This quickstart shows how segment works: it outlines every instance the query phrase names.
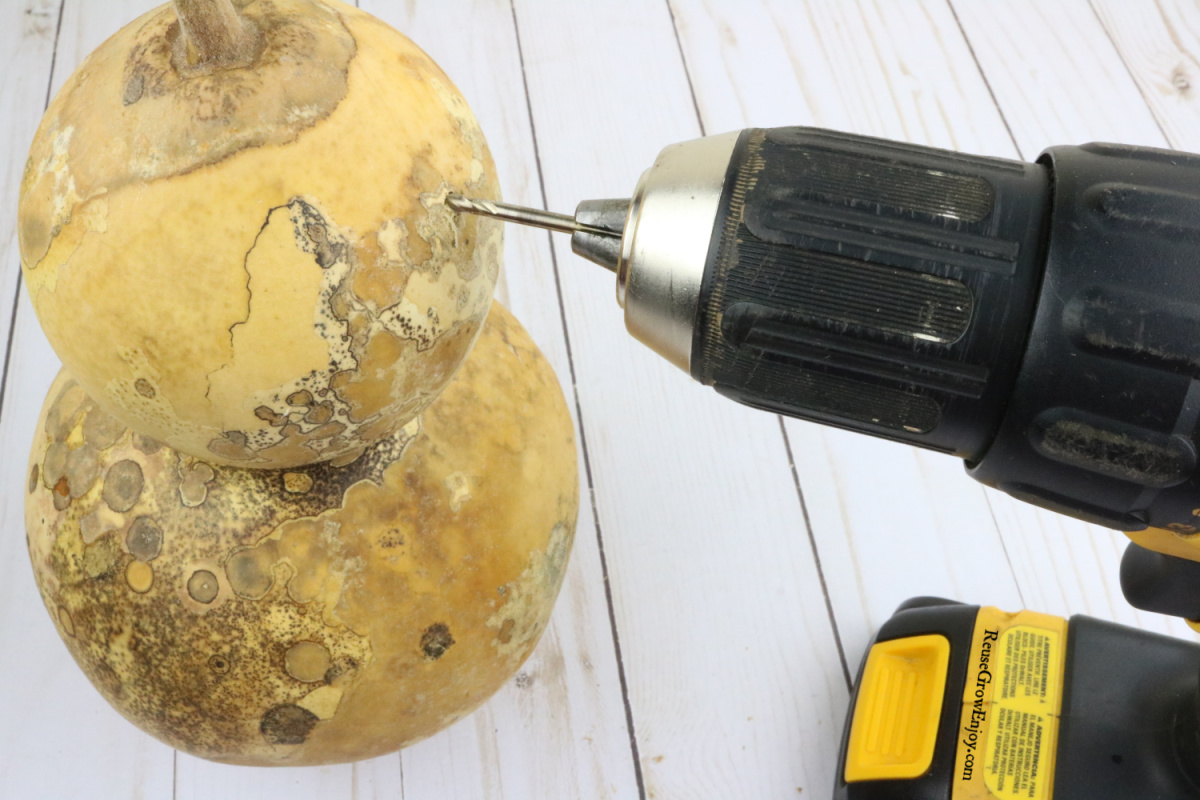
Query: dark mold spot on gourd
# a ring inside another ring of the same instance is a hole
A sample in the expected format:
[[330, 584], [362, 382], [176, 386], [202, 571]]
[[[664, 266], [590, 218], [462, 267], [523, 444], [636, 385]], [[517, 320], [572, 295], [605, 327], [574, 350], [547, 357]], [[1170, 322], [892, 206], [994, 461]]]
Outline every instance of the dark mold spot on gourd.
[[275, 583], [272, 571], [273, 555], [258, 548], [251, 548], [236, 552], [227, 559], [225, 566], [226, 576], [235, 594], [246, 599], [257, 600], [265, 597]]
[[421, 638], [420, 647], [427, 658], [431, 660], [439, 659], [455, 642], [446, 624], [438, 622], [431, 625], [426, 629]]
[[335, 660], [325, 674], [323, 679], [326, 684], [335, 684], [339, 679], [351, 674], [357, 670], [359, 666], [358, 661], [352, 657], [344, 656]]
[[146, 516], [139, 516], [131, 524], [126, 536], [126, 546], [132, 556], [140, 561], [147, 562], [152, 560], [160, 554], [163, 537], [162, 530], [154, 520]]
[[118, 512], [125, 512], [133, 508], [140, 498], [144, 487], [144, 477], [140, 466], [137, 462], [127, 459], [116, 463], [106, 472], [102, 492], [102, 498], [111, 510]]
[[203, 604], [211, 604], [215, 599], [219, 590], [218, 580], [215, 574], [208, 570], [197, 570], [192, 574], [187, 583], [187, 590], [192, 599]]
[[159, 451], [163, 447], [162, 443], [150, 437], [135, 433], [132, 438], [133, 445], [139, 451], [147, 455], [151, 455]]
[[503, 644], [508, 644], [511, 640], [512, 636], [512, 632], [515, 626], [515, 620], [511, 618], [507, 618], [503, 623], [498, 634], [499, 641]]
[[152, 384], [144, 378], [138, 378], [135, 382], [134, 386], [136, 391], [143, 396], [149, 399], [153, 399], [156, 395], [156, 391]]
[[181, 502], [185, 507], [194, 508], [202, 505], [206, 501], [209, 489], [208, 484], [212, 482], [216, 476], [214, 469], [205, 462], [182, 462], [178, 469], [181, 478], [178, 490]]
[[209, 668], [215, 673], [219, 675], [229, 674], [231, 667], [231, 662], [227, 657], [220, 655], [214, 655], [209, 658], [208, 663]]
[[131, 105], [141, 99], [145, 86], [145, 77], [143, 73], [137, 72], [131, 77], [126, 84], [122, 99], [125, 106]]
[[63, 511], [70, 505], [71, 499], [71, 492], [67, 477], [63, 476], [57, 482], [54, 486], [52, 491], [54, 508], [59, 511]]
[[69, 492], [72, 499], [80, 497], [90, 490], [99, 476], [100, 471], [99, 460], [99, 454], [95, 447], [87, 443], [68, 453], [65, 466], [65, 476], [69, 486]]
[[260, 724], [260, 731], [267, 741], [275, 745], [302, 745], [319, 720], [314, 713], [295, 704], [285, 704], [273, 707], [264, 714]]
[[35, 464], [31, 467], [28, 484], [28, 493], [33, 493], [37, 488], [39, 481], [39, 466]]

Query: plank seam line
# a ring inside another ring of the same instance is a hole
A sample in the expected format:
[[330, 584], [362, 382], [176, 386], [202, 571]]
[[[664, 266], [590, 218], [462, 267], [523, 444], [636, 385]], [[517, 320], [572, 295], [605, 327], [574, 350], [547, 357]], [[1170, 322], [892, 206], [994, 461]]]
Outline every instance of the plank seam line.
[[947, 4], [956, 24], [980, 75], [1013, 145], [1018, 158], [1024, 158], [1021, 148], [991, 85], [987, 75], [975, 51], [972, 43], [962, 23], [952, 0], [947, 0]]
[[853, 690], [853, 682], [827, 584], [803, 490], [802, 490], [790, 442], [782, 415], [776, 415], [778, 421], [803, 518], [819, 581], [841, 664], [848, 689]]
[[1023, 608], [1028, 607], [1025, 601], [1020, 579], [1018, 577], [1010, 555], [1007, 546], [1003, 531], [996, 516], [995, 510], [990, 493], [984, 490], [984, 498], [994, 525], [995, 525], [999, 540], [1015, 584], [1018, 592], [1019, 599]]
[[[6, 396], [9, 373], [20, 297], [23, 284], [23, 277], [18, 253], [18, 269], [16, 279], [3, 365], [3, 372], [0, 376], [0, 417], [2, 417]], [[43, 108], [44, 112], [48, 108], [53, 87], [57, 57], [66, 0], [60, 0], [47, 87]]]
[[688, 63], [682, 43], [678, 25], [670, 0], [665, 0], [668, 12], [670, 17], [675, 38], [684, 71], [692, 102], [702, 137], [707, 135], [705, 126], [699, 106], [698, 99]]
[[66, 0], [60, 0], [54, 43], [50, 68], [49, 79], [44, 104], [44, 110], [47, 108], [51, 99], [51, 93], [53, 88], [58, 49], [60, 38]]
[[[1089, 6], [1134, 84], [1140, 96], [1150, 112], [1153, 120], [1168, 147], [1174, 148], [1175, 146], [1163, 125], [1156, 108], [1151, 104], [1141, 83], [1137, 78], [1132, 67], [1126, 59], [1122, 48], [1118, 45], [1116, 40], [1104, 19], [1100, 14], [1093, 0], [1088, 0]], [[1169, 22], [1166, 18], [1160, 4], [1156, 2], [1155, 5], [1166, 26], [1170, 28]]]
[[17, 322], [19, 299], [22, 289], [22, 276], [19, 264], [10, 316], [10, 323], [5, 351], [3, 375], [0, 379], [0, 417], [2, 417], [5, 403], [11, 360], [15, 329]]
[[[778, 420], [804, 523], [820, 584], [825, 605], [847, 686], [852, 689], [853, 683], [822, 565], [803, 491], [800, 483], [788, 437], [782, 416], [776, 415]], [[666, 0], [681, 60], [691, 95], [698, 124], [702, 136], [707, 135], [689, 67], [682, 43], [676, 17], [671, 6], [671, 0]]]
[[[619, 636], [601, 525], [596, 502], [595, 490], [571, 344], [553, 235], [547, 231], [556, 290], [579, 429], [580, 444], [600, 559], [604, 589], [629, 739], [639, 800], [646, 800], [647, 796]], [[549, 208], [537, 134], [515, 0], [510, 0], [510, 5], [535, 158], [535, 162], [543, 210]]]

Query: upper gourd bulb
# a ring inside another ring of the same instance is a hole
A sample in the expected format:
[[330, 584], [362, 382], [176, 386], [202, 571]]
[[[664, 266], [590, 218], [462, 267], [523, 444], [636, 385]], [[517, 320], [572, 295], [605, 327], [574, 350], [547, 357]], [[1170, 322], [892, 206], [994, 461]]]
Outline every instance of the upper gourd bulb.
[[398, 430], [437, 397], [466, 356], [488, 312], [501, 261], [501, 224], [455, 213], [444, 202], [449, 192], [498, 199], [496, 171], [478, 124], [458, 91], [440, 69], [407, 38], [368, 14], [333, 0], [176, 0], [128, 24], [84, 61], [51, 103], [33, 143], [21, 186], [19, 234], [24, 279], [47, 337], [71, 374], [94, 400], [133, 429], [188, 454], [217, 464], [273, 468], [353, 460], [369, 445]]

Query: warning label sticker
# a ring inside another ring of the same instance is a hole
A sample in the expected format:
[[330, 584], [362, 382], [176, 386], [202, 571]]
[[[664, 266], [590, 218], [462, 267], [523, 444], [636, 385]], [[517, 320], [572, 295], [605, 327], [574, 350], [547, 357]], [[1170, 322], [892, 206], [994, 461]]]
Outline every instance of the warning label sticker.
[[999, 691], [993, 694], [993, 719], [987, 747], [985, 781], [996, 798], [1042, 798], [1047, 796], [1042, 787], [1048, 782], [1041, 768], [1048, 760], [1049, 730], [1056, 712], [1057, 691], [1051, 692], [1050, 675], [1059, 676], [1061, 669], [1051, 673], [1057, 659], [1062, 657], [1056, 632], [1022, 626], [1009, 628], [1000, 638], [996, 680]]
[[1029, 713], [1000, 707], [996, 715], [989, 748], [990, 752], [986, 781], [989, 787], [997, 797], [1039, 797], [1039, 767], [1041, 746], [1047, 726], [1045, 720]]
[[1063, 676], [1066, 620], [1030, 612], [1012, 615], [989, 608], [979, 611], [972, 651], [973, 660], [965, 689], [961, 733], [958, 749], [958, 773], [953, 796], [956, 800], [995, 798], [999, 800], [1050, 800], [1053, 781], [1053, 765]]
[[1039, 707], [1047, 704], [1049, 691], [1049, 673], [1055, 638], [1053, 632], [1022, 626], [1008, 629], [1001, 638], [998, 671], [1001, 692], [998, 700], [1034, 700]]

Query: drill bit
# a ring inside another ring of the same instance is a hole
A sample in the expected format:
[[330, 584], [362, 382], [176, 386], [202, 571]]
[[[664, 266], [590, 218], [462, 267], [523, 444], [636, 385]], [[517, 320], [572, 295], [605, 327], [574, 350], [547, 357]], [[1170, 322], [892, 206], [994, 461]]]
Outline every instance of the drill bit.
[[621, 232], [579, 223], [573, 216], [492, 201], [473, 199], [456, 194], [449, 194], [446, 199], [446, 204], [453, 210], [460, 213], [470, 213], [570, 234], [581, 233], [616, 238], [621, 238]]

